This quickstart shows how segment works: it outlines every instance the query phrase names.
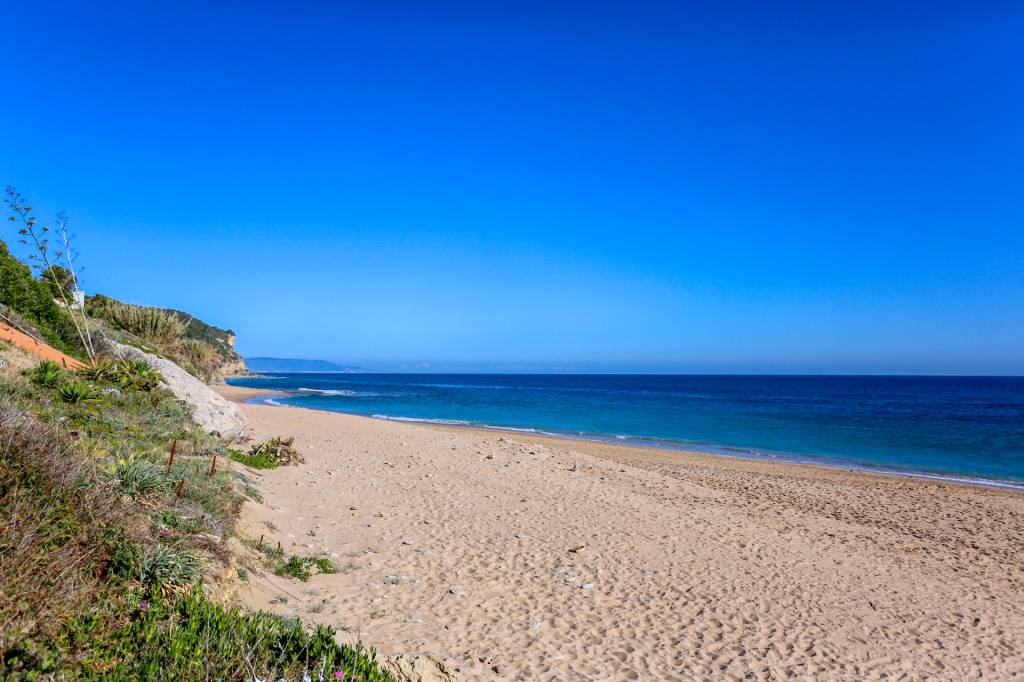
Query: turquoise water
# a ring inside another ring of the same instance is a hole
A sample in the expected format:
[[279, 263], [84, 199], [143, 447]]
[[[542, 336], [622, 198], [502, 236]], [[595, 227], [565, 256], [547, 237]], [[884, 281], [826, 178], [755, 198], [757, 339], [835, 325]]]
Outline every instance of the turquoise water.
[[554, 434], [734, 455], [765, 457], [986, 482], [1024, 488], [1024, 377], [976, 377], [720, 376], [325, 374], [304, 373], [233, 379], [230, 384], [281, 391], [271, 402], [383, 418], [530, 430]]

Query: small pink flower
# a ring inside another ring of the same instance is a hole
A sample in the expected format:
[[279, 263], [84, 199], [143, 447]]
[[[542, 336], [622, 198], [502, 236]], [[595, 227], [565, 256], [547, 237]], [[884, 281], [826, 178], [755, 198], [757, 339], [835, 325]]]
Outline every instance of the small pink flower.
[[337, 680], [338, 679], [344, 680], [344, 672], [341, 670], [339, 670], [335, 672], [334, 676]]
[[149, 605], [145, 602], [140, 602], [139, 606], [139, 610], [144, 612], [149, 610]]

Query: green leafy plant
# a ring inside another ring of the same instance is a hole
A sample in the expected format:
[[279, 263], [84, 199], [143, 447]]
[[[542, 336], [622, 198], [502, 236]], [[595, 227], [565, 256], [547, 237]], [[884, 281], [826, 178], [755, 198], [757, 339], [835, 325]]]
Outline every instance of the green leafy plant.
[[326, 574], [333, 574], [338, 573], [338, 569], [327, 559], [322, 557], [305, 557], [291, 556], [289, 560], [275, 571], [275, 575], [286, 577], [293, 577], [305, 582], [311, 577], [312, 573], [310, 569], [315, 568], [319, 573]]
[[77, 374], [83, 378], [92, 381], [110, 381], [114, 380], [117, 374], [117, 368], [114, 362], [107, 358], [97, 358], [92, 364], [76, 371]]
[[150, 391], [156, 388], [163, 379], [162, 375], [143, 360], [137, 359], [122, 359], [116, 365], [114, 371], [114, 378], [122, 387], [136, 389], [143, 391]]
[[96, 388], [84, 383], [76, 381], [72, 381], [59, 386], [57, 393], [59, 399], [65, 403], [73, 405], [78, 404], [96, 402], [99, 398], [100, 394]]
[[158, 545], [148, 548], [141, 558], [139, 578], [143, 583], [174, 588], [178, 588], [192, 584], [202, 574], [203, 561], [194, 553], [183, 551], [168, 545]]
[[[134, 612], [126, 625], [94, 648], [97, 667], [104, 670], [103, 679], [181, 679], [250, 680], [255, 678], [297, 680], [308, 674], [313, 679], [343, 679], [349, 682], [395, 682], [394, 677], [377, 663], [375, 651], [362, 645], [346, 646], [336, 643], [334, 629], [323, 625], [308, 629], [297, 619], [288, 619], [266, 613], [247, 613], [212, 603], [197, 586], [180, 597], [164, 594], [157, 589], [135, 601]], [[94, 636], [87, 620], [73, 622], [70, 629], [76, 640], [88, 642]]]
[[116, 478], [126, 494], [133, 496], [146, 496], [162, 491], [165, 486], [165, 477], [163, 471], [157, 466], [145, 460], [136, 458], [121, 458], [116, 462], [115, 469]]
[[43, 360], [31, 369], [27, 370], [27, 374], [29, 378], [34, 384], [47, 388], [56, 388], [64, 378], [64, 372], [60, 365], [55, 362], [48, 360]]

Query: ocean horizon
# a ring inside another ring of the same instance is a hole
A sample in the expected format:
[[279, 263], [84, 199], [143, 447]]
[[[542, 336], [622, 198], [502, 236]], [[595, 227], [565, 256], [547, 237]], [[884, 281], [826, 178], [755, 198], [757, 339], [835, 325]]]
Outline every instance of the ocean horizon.
[[395, 373], [323, 374], [305, 373], [276, 373], [229, 379], [231, 385], [276, 391], [256, 401], [392, 420], [488, 428], [730, 456], [777, 460], [1024, 489], [1024, 377], [952, 376], [576, 374], [407, 374]]

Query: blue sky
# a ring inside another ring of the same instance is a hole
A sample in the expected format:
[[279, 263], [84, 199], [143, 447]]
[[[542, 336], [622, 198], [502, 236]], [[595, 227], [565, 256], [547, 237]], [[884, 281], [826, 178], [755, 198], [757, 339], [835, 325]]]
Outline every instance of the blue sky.
[[1024, 50], [1024, 6], [1019, 3], [322, 3], [169, 3], [159, 6], [19, 2], [5, 7], [5, 104], [0, 113], [0, 178], [32, 198], [43, 216], [66, 210], [78, 234], [87, 289], [138, 302], [180, 308], [237, 331], [244, 354], [323, 358], [376, 367], [752, 372], [1024, 373]]

